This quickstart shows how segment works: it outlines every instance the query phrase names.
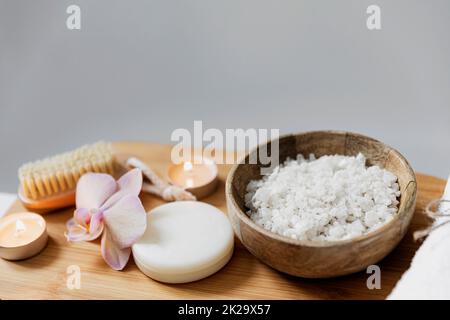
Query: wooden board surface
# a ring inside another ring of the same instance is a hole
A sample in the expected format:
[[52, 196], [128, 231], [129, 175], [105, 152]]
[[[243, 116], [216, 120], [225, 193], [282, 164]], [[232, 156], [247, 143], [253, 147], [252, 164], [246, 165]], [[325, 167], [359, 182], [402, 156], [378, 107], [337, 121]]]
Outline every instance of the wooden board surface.
[[[390, 292], [402, 274], [407, 269], [414, 254], [420, 244], [412, 241], [412, 232], [427, 226], [429, 222], [422, 212], [427, 202], [441, 195], [445, 186], [445, 180], [424, 175], [418, 173], [418, 196], [416, 212], [408, 233], [401, 243], [389, 256], [379, 263], [381, 270], [381, 289], [369, 290], [366, 286], [367, 274], [363, 272], [344, 277], [322, 280], [310, 280], [292, 277], [273, 270], [256, 259], [237, 241], [234, 254], [230, 262], [222, 270], [208, 278], [193, 283], [177, 285], [170, 285], [157, 282], [147, 277], [138, 270], [132, 259], [123, 271], [114, 271], [105, 264], [101, 256], [99, 241], [90, 242], [68, 243], [64, 237], [65, 223], [72, 215], [73, 209], [66, 210], [45, 215], [50, 238], [48, 246], [40, 255], [24, 261], [12, 262], [0, 259], [0, 299], [384, 299]], [[146, 162], [163, 177], [166, 173], [170, 162], [170, 146], [149, 144], [140, 142], [124, 142], [114, 144], [117, 151], [133, 154]], [[226, 212], [224, 185], [229, 166], [223, 164], [219, 167], [220, 177], [220, 185], [215, 194], [203, 200]], [[73, 264], [81, 268], [81, 289], [67, 289], [67, 268]], [[159, 198], [145, 194], [141, 196], [145, 209], [149, 210], [163, 203]], [[21, 203], [16, 203], [8, 213], [22, 211]]]

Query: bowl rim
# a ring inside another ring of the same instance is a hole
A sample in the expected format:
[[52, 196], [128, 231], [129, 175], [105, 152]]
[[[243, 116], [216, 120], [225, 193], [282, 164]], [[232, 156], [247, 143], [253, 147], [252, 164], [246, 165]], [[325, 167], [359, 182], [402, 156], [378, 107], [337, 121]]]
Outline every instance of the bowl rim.
[[[378, 236], [393, 226], [401, 217], [409, 213], [405, 208], [401, 213], [399, 209], [391, 220], [375, 230], [359, 236], [342, 240], [301, 240], [289, 238], [270, 231], [258, 225], [244, 212], [239, 207], [233, 195], [232, 188], [232, 180], [238, 167], [244, 163], [249, 155], [260, 147], [268, 144], [273, 141], [301, 135], [324, 133], [344, 135], [350, 134], [356, 136], [369, 139], [375, 142], [380, 143], [390, 149], [389, 153], [393, 151], [399, 156], [402, 162], [406, 164], [407, 168], [413, 179], [408, 182], [404, 190], [408, 189], [410, 184], [414, 182], [414, 188], [412, 193], [413, 201], [416, 202], [417, 192], [417, 182], [415, 173], [408, 161], [398, 150], [378, 140], [365, 135], [348, 131], [332, 130], [316, 130], [312, 131], [306, 131], [281, 135], [275, 139], [272, 139], [264, 143], [259, 144], [247, 153], [236, 163], [231, 168], [227, 176], [225, 187], [226, 198], [233, 207], [239, 218], [242, 221], [249, 227], [269, 238], [292, 245], [315, 248], [320, 248], [340, 246], [352, 243], [359, 243]], [[415, 214], [413, 210], [410, 218]]]

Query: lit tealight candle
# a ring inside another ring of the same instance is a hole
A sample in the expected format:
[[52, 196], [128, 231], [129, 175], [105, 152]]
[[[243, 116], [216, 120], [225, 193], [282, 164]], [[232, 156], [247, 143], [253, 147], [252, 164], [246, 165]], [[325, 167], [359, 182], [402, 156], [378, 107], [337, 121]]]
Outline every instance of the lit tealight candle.
[[37, 254], [46, 246], [48, 237], [46, 229], [46, 222], [40, 215], [28, 212], [18, 213], [8, 215], [0, 219], [0, 257], [9, 260], [20, 260], [28, 258]]
[[192, 162], [187, 161], [179, 164], [173, 165], [169, 168], [168, 175], [171, 182], [173, 184], [183, 188], [195, 195], [199, 199], [207, 196], [214, 192], [217, 186], [218, 178], [218, 168], [214, 161], [208, 158], [201, 158], [203, 159]]

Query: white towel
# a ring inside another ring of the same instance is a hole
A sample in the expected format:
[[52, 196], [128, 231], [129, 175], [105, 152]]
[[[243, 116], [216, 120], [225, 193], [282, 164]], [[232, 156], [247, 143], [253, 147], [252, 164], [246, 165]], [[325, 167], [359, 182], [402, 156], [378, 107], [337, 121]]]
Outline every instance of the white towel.
[[[410, 267], [403, 275], [387, 299], [393, 300], [412, 299], [450, 299], [450, 222], [431, 232], [416, 253], [413, 259]], [[442, 199], [446, 200], [450, 200], [450, 176]], [[438, 211], [443, 212], [450, 209], [450, 202], [442, 202]], [[440, 218], [434, 222], [438, 224], [449, 218]]]
[[2, 217], [8, 210], [17, 198], [15, 194], [0, 193], [0, 217]]

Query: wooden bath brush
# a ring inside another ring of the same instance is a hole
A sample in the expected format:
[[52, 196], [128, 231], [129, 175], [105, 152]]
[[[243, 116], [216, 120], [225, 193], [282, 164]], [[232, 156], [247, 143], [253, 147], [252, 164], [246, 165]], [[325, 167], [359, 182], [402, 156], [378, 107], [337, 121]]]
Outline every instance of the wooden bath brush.
[[48, 158], [25, 164], [19, 168], [18, 172], [20, 183], [18, 194], [19, 198], [25, 207], [31, 210], [41, 212], [45, 212], [74, 205], [75, 201], [75, 189], [79, 178], [84, 174], [90, 172], [114, 174], [115, 168], [115, 162], [111, 144], [106, 142], [98, 142], [94, 144], [83, 146], [75, 150]]

